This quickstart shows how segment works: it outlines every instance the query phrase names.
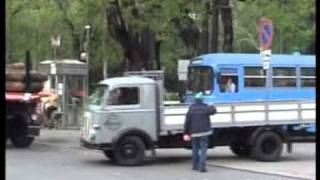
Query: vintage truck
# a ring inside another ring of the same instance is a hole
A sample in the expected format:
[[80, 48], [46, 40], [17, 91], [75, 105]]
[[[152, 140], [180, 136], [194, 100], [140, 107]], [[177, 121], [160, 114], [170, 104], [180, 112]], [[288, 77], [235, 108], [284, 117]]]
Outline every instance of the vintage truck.
[[[183, 125], [186, 113], [188, 109], [188, 105], [177, 105], [165, 106], [163, 100], [163, 72], [159, 71], [145, 71], [141, 72], [130, 72], [126, 73], [125, 77], [118, 77], [106, 79], [98, 83], [95, 91], [90, 98], [90, 102], [85, 112], [81, 130], [81, 142], [82, 146], [93, 149], [100, 150], [109, 158], [113, 161], [121, 165], [138, 165], [143, 163], [146, 157], [146, 150], [150, 150], [154, 153], [156, 148], [190, 148], [190, 142], [183, 141]], [[209, 149], [218, 146], [230, 146], [231, 150], [238, 156], [251, 157], [260, 161], [276, 161], [280, 159], [283, 148], [283, 144], [287, 144], [287, 149], [290, 153], [293, 142], [315, 142], [315, 133], [305, 131], [308, 126], [315, 123], [315, 104], [314, 100], [310, 100], [292, 101], [286, 100], [284, 101], [266, 101], [244, 102], [215, 103], [218, 113], [211, 117], [211, 125], [215, 132], [210, 136], [209, 145]]]

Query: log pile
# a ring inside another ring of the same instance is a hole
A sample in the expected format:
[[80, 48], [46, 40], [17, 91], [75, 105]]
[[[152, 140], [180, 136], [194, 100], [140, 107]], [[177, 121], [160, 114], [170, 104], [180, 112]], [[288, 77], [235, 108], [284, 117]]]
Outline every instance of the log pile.
[[[24, 63], [16, 63], [12, 64], [6, 65], [6, 91], [11, 92], [25, 92], [26, 86], [26, 81], [25, 83], [26, 75], [26, 68]], [[47, 75], [31, 70], [30, 73], [30, 91], [33, 93], [40, 92], [43, 88], [43, 84], [47, 79]]]

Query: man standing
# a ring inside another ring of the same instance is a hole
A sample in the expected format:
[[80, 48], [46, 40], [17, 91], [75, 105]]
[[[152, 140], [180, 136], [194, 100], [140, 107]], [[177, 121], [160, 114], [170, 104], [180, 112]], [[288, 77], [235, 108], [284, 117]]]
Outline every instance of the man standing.
[[189, 139], [189, 135], [191, 135], [192, 147], [192, 152], [193, 170], [198, 170], [201, 172], [206, 172], [206, 162], [207, 156], [206, 156], [209, 137], [213, 132], [210, 125], [210, 115], [215, 114], [217, 109], [213, 106], [209, 106], [202, 102], [203, 98], [203, 94], [204, 93], [200, 92], [195, 95], [195, 104], [191, 105], [187, 113], [185, 122], [184, 127], [185, 132], [184, 139], [187, 140]]

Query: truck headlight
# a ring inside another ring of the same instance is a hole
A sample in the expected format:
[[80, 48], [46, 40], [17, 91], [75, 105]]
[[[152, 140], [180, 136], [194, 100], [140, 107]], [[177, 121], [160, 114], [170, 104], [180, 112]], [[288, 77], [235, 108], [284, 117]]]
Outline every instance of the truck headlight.
[[89, 133], [89, 137], [90, 141], [94, 141], [96, 137], [97, 132], [100, 128], [100, 126], [96, 124], [93, 124], [91, 129], [90, 127]]
[[94, 129], [90, 129], [89, 132], [89, 139], [90, 141], [94, 141], [96, 136], [96, 130]]

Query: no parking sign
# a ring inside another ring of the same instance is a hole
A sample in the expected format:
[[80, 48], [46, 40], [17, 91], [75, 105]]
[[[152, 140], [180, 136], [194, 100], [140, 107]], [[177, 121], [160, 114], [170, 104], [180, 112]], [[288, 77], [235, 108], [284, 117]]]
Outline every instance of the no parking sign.
[[260, 18], [259, 23], [259, 36], [260, 42], [263, 48], [263, 49], [267, 49], [271, 46], [273, 35], [273, 25], [271, 20], [264, 18]]

